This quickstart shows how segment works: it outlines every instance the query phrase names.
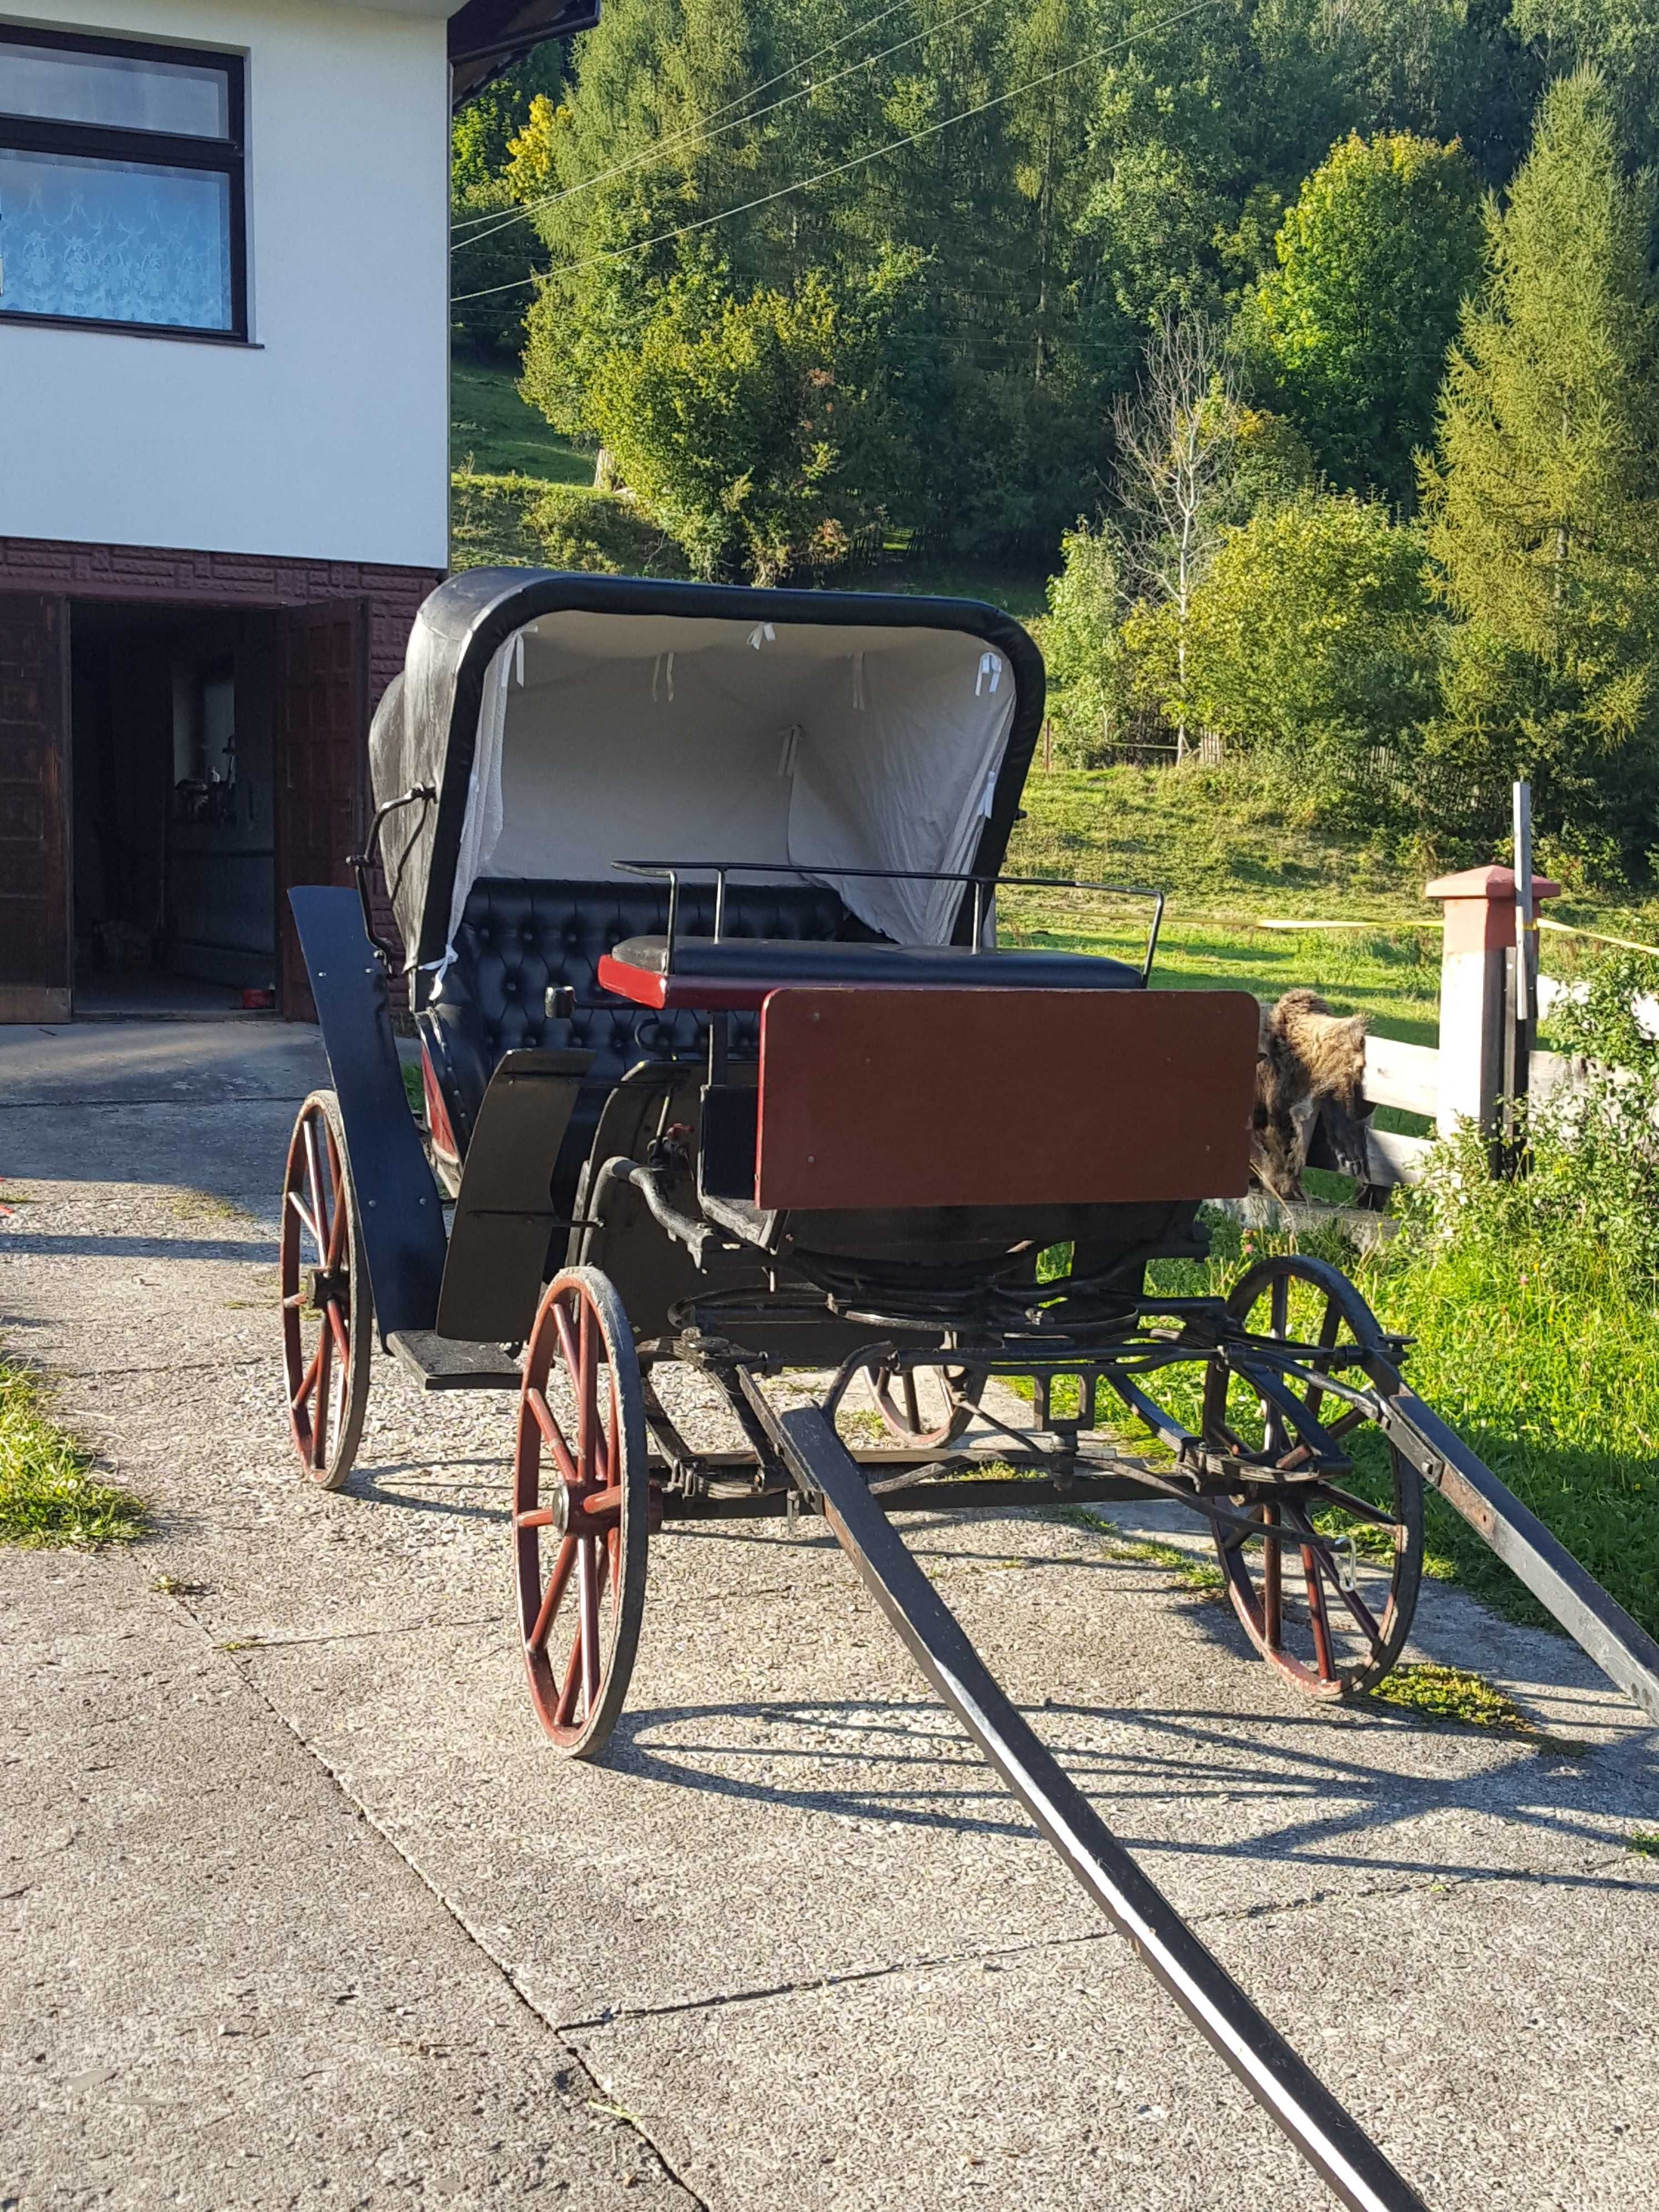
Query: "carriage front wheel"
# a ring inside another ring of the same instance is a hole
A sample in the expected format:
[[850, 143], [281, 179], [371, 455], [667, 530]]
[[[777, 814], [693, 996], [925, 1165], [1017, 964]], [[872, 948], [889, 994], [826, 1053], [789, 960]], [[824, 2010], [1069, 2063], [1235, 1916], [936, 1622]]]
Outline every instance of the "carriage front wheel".
[[335, 1092], [319, 1090], [303, 1101], [290, 1140], [283, 1182], [279, 1267], [285, 1389], [290, 1428], [302, 1468], [322, 1487], [337, 1490], [346, 1481], [356, 1457], [365, 1418], [374, 1336], [374, 1308], [343, 1121]]
[[579, 1758], [596, 1755], [621, 1714], [633, 1668], [644, 1601], [648, 1528], [652, 1512], [642, 1385], [633, 1334], [613, 1283], [597, 1269], [579, 1266], [557, 1274], [544, 1293], [526, 1352], [514, 1467], [513, 1524], [521, 1638], [532, 1704], [546, 1733], [562, 1753]]
[[1267, 1257], [1246, 1271], [1226, 1300], [1230, 1316], [1251, 1334], [1282, 1343], [1303, 1379], [1284, 1378], [1296, 1406], [1317, 1421], [1352, 1468], [1333, 1480], [1307, 1480], [1308, 1454], [1293, 1436], [1285, 1408], [1261, 1395], [1222, 1358], [1212, 1360], [1204, 1392], [1204, 1440], [1212, 1447], [1258, 1461], [1263, 1475], [1230, 1499], [1235, 1520], [1215, 1525], [1218, 1557], [1238, 1618], [1260, 1652], [1299, 1688], [1318, 1697], [1337, 1697], [1373, 1688], [1393, 1668], [1410, 1632], [1422, 1570], [1424, 1532], [1422, 1478], [1380, 1432], [1365, 1408], [1313, 1379], [1327, 1374], [1363, 1396], [1368, 1378], [1358, 1355], [1389, 1356], [1380, 1325], [1358, 1289], [1338, 1269], [1317, 1259], [1293, 1254]]

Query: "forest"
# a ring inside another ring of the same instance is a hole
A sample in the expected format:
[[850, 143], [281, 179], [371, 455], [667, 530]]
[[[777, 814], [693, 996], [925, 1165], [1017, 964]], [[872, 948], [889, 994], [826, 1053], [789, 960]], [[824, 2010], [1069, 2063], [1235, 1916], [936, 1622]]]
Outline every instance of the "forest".
[[542, 541], [568, 563], [830, 585], [922, 556], [1046, 575], [1055, 747], [1066, 763], [1255, 753], [1292, 768], [1332, 813], [1450, 858], [1491, 854], [1516, 775], [1528, 776], [1548, 862], [1583, 885], [1644, 894], [1659, 868], [1659, 391], [1651, 165], [1659, 153], [1659, 0], [609, 0], [597, 30], [516, 64], [457, 118], [453, 171], [454, 327], [462, 354], [518, 367], [524, 398], [595, 459], [599, 494], [563, 493]]

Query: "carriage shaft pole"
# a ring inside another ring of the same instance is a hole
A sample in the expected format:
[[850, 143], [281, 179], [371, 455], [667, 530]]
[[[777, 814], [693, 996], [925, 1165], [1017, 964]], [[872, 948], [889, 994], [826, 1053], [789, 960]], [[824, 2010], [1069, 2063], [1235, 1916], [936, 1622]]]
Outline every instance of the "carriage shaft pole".
[[1423, 2201], [1358, 2124], [1285, 2041], [1113, 1835], [989, 1674], [960, 1625], [913, 1558], [826, 1418], [816, 1406], [780, 1412], [748, 1370], [738, 1370], [745, 1395], [802, 1491], [821, 1503], [834, 1533], [927, 1679], [952, 1711], [1073, 1875], [1344, 2205], [1354, 2212], [1425, 2212]]
[[1389, 1440], [1503, 1560], [1611, 1680], [1632, 1698], [1651, 1720], [1659, 1723], [1659, 1645], [1443, 1420], [1387, 1367], [1373, 1370], [1382, 1425]]

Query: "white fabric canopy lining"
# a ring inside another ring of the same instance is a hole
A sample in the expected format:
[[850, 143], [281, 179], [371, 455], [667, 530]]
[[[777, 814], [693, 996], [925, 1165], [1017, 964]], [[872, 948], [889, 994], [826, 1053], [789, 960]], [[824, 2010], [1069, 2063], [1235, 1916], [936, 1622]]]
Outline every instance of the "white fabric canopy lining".
[[733, 882], [789, 881], [785, 862], [838, 893], [854, 915], [901, 943], [948, 943], [962, 896], [960, 885], [881, 881], [844, 872], [860, 867], [950, 872], [968, 867], [990, 805], [1017, 703], [1012, 671], [982, 639], [955, 632], [566, 611], [532, 623], [496, 651], [487, 673], [452, 902], [447, 966], [471, 884], [482, 875], [589, 882], [615, 876], [617, 860], [746, 862], [757, 869]]

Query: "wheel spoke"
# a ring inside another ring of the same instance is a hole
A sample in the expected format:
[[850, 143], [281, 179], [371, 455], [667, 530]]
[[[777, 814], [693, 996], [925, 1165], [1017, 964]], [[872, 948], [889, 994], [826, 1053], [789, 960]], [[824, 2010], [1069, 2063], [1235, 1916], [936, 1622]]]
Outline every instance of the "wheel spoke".
[[1329, 1482], [1322, 1482], [1316, 1486], [1319, 1501], [1328, 1502], [1354, 1516], [1370, 1524], [1394, 1528], [1401, 1525], [1397, 1518], [1369, 1502]]
[[[567, 1589], [576, 1553], [576, 1539], [567, 1537], [562, 1541], [526, 1644], [527, 1650], [539, 1655], [544, 1649], [554, 1620]], [[528, 1516], [520, 1524], [526, 1525]]]
[[568, 1486], [580, 1487], [580, 1480], [574, 1460], [543, 1392], [532, 1388], [526, 1390], [526, 1399], [537, 1425], [553, 1454], [562, 1476]]
[[326, 1313], [331, 1333], [338, 1353], [343, 1382], [349, 1367], [350, 1358], [346, 1323], [341, 1314], [337, 1299], [331, 1298], [326, 1303]]
[[312, 1227], [317, 1240], [317, 1256], [319, 1264], [326, 1266], [330, 1220], [325, 1201], [320, 1163], [317, 1147], [314, 1121], [307, 1121], [305, 1126], [305, 1150], [307, 1182], [312, 1203]]
[[[1350, 1611], [1374, 1648], [1381, 1644], [1382, 1638], [1378, 1624], [1357, 1592], [1347, 1589], [1335, 1567], [1334, 1561], [1327, 1546], [1316, 1539], [1309, 1547], [1322, 1575]], [[1322, 1590], [1322, 1611], [1324, 1605]]]
[[1277, 1651], [1282, 1645], [1283, 1617], [1282, 1606], [1282, 1542], [1278, 1534], [1281, 1516], [1276, 1502], [1266, 1502], [1261, 1509], [1264, 1528], [1275, 1532], [1264, 1535], [1261, 1590], [1261, 1606], [1264, 1638], [1271, 1650]]
[[311, 1464], [314, 1469], [324, 1469], [327, 1463], [327, 1434], [330, 1395], [331, 1339], [325, 1329], [319, 1336], [316, 1363], [317, 1385], [313, 1406]]
[[598, 1370], [594, 1356], [592, 1313], [586, 1300], [582, 1301], [578, 1324], [580, 1364], [572, 1373], [578, 1400], [578, 1463], [584, 1480], [592, 1480], [595, 1450], [594, 1437], [599, 1425], [597, 1395]]
[[[1341, 1313], [1335, 1299], [1328, 1296], [1319, 1337], [1319, 1345], [1322, 1352], [1334, 1349], [1341, 1322]], [[1320, 1405], [1325, 1392], [1316, 1383], [1308, 1389], [1304, 1401], [1310, 1419], [1318, 1422]]]
[[582, 1678], [586, 1714], [591, 1715], [596, 1704], [599, 1682], [599, 1589], [597, 1558], [598, 1542], [592, 1538], [580, 1540], [577, 1570], [582, 1664]]
[[289, 1203], [316, 1243], [319, 1258], [323, 1249], [322, 1243], [316, 1224], [304, 1205], [297, 1190], [289, 1189], [288, 1195]]
[[913, 1431], [920, 1433], [923, 1426], [918, 1402], [915, 1370], [908, 1367], [902, 1370], [901, 1380], [907, 1419]]
[[331, 1272], [339, 1266], [349, 1219], [343, 1183], [336, 1177], [333, 1187], [333, 1216], [330, 1231], [325, 1266]]
[[318, 1372], [324, 1349], [323, 1342], [319, 1340], [316, 1352], [313, 1355], [297, 1392], [290, 1401], [291, 1410], [297, 1414], [312, 1392], [318, 1377]]
[[571, 1724], [581, 1679], [583, 1638], [580, 1622], [574, 1632], [568, 1661], [553, 1717], [554, 1726], [566, 1727]]
[[1316, 1659], [1321, 1680], [1328, 1682], [1335, 1679], [1330, 1627], [1317, 1561], [1317, 1546], [1305, 1543], [1300, 1548], [1308, 1606]]
[[570, 1319], [561, 1300], [555, 1300], [551, 1310], [563, 1363], [571, 1377], [574, 1390], [580, 1364], [575, 1334], [572, 1329]]

